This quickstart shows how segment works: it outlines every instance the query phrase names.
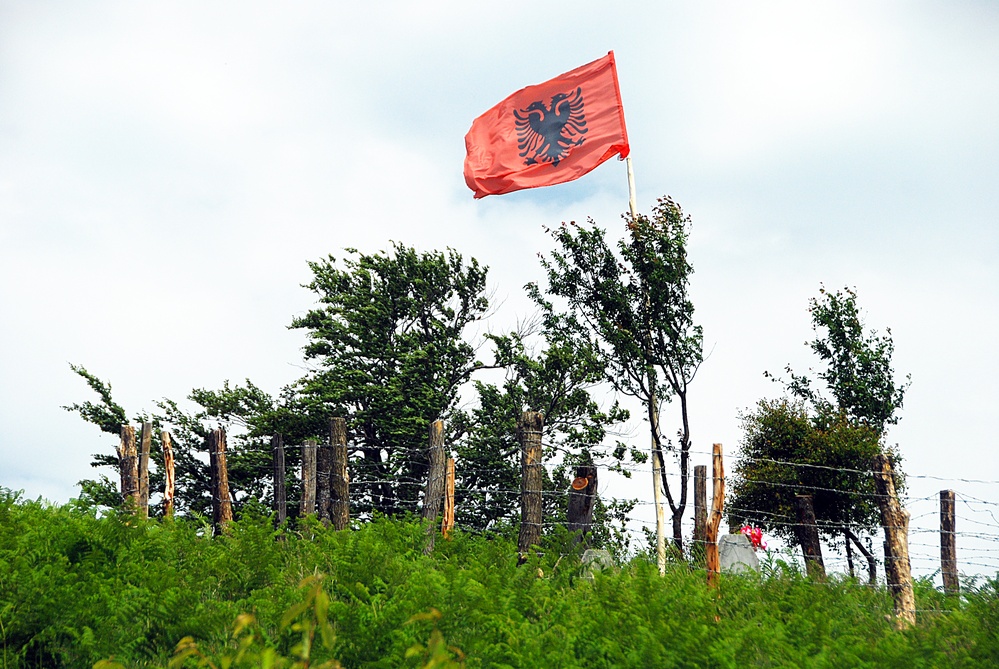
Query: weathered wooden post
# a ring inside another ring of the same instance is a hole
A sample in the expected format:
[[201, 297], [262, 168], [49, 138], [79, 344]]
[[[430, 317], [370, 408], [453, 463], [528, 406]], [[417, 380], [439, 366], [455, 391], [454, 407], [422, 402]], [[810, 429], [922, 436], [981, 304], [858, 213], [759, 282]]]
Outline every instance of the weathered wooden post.
[[957, 594], [960, 588], [958, 575], [956, 547], [955, 491], [951, 490], [941, 490], [940, 496], [941, 570], [944, 589], [947, 594]]
[[137, 464], [138, 484], [138, 508], [139, 514], [143, 517], [148, 517], [149, 483], [149, 460], [151, 448], [152, 426], [151, 422], [143, 422], [141, 430], [141, 434], [138, 460]]
[[885, 547], [887, 581], [893, 595], [897, 628], [905, 628], [915, 624], [915, 600], [912, 582], [907, 539], [909, 514], [901, 505], [897, 497], [890, 462], [886, 455], [880, 454], [874, 458], [873, 469], [875, 489], [881, 510], [882, 523], [886, 536]]
[[316, 459], [316, 502], [318, 518], [328, 527], [330, 523], [331, 486], [332, 456], [332, 446], [329, 440], [324, 440], [318, 447]]
[[216, 532], [221, 531], [233, 519], [226, 460], [226, 434], [224, 428], [218, 428], [210, 433], [208, 439], [212, 494], [213, 520]]
[[287, 519], [287, 503], [285, 469], [285, 452], [282, 434], [274, 434], [270, 440], [273, 458], [273, 504], [276, 515], [276, 522], [279, 526]]
[[446, 455], [444, 447], [443, 428], [443, 421], [437, 420], [431, 423], [429, 430], [428, 471], [422, 510], [422, 517], [425, 521], [429, 521], [427, 528], [428, 541], [424, 549], [425, 554], [430, 554], [433, 550], [436, 531], [436, 522], [441, 510], [444, 499], [446, 471]]
[[441, 530], [442, 536], [447, 540], [455, 525], [455, 462], [454, 458], [448, 458], [446, 466], [444, 502], [444, 509]]
[[713, 444], [712, 461], [713, 487], [712, 506], [706, 529], [706, 566], [709, 585], [715, 585], [721, 569], [718, 545], [718, 535], [724, 509], [725, 479], [721, 444]]
[[522, 467], [521, 522], [518, 543], [518, 550], [521, 556], [521, 563], [525, 559], [530, 547], [540, 542], [543, 515], [542, 494], [543, 473], [542, 454], [542, 435], [544, 420], [543, 414], [535, 411], [525, 411], [522, 415], [518, 424], [518, 437], [521, 447]]
[[330, 517], [332, 525], [336, 530], [343, 530], [347, 528], [349, 523], [349, 479], [347, 445], [346, 420], [341, 417], [333, 417], [330, 422], [330, 437], [332, 461], [331, 466], [331, 488]]
[[175, 484], [175, 464], [170, 433], [167, 431], [161, 431], [161, 442], [163, 451], [164, 465], [164, 478], [165, 476], [163, 499], [163, 514], [165, 518], [172, 517], [174, 512]]
[[303, 492], [300, 507], [300, 516], [304, 517], [311, 514], [315, 514], [316, 498], [316, 485], [317, 441], [310, 439], [305, 441], [302, 447], [302, 478]]
[[569, 532], [579, 532], [576, 541], [584, 541], [586, 533], [591, 531], [593, 514], [598, 488], [598, 471], [595, 466], [585, 465], [576, 468], [575, 477], [570, 487], [567, 516]]
[[706, 540], [707, 519], [706, 465], [698, 465], [694, 467], [694, 529], [693, 540], [694, 548], [702, 551]]
[[795, 527], [795, 531], [799, 544], [802, 548], [807, 574], [815, 579], [824, 580], [826, 575], [821, 550], [820, 539], [815, 516], [812, 495], [799, 495], [795, 499], [795, 504], [797, 520]]
[[135, 431], [134, 427], [130, 425], [121, 425], [121, 431], [120, 444], [118, 448], [120, 483], [120, 491], [123, 503], [126, 507], [131, 505], [133, 509], [137, 508], [139, 492], [137, 454]]

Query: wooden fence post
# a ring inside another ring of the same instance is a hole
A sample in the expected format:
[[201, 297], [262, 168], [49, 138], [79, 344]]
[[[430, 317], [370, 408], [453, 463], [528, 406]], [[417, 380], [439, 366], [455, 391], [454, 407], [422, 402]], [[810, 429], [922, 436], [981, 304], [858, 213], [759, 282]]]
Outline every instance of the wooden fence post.
[[569, 532], [579, 532], [576, 541], [583, 541], [587, 533], [591, 531], [593, 514], [598, 488], [598, 471], [595, 466], [584, 465], [576, 468], [575, 477], [570, 488], [567, 514], [568, 528]]
[[713, 486], [712, 507], [706, 530], [706, 566], [709, 585], [715, 585], [720, 569], [720, 559], [718, 545], [718, 534], [723, 515], [724, 508], [725, 478], [721, 444], [713, 444], [712, 461]]
[[210, 433], [208, 439], [208, 447], [210, 459], [213, 517], [213, 522], [217, 532], [223, 529], [233, 519], [226, 460], [226, 434], [224, 428], [218, 428]]
[[958, 575], [956, 546], [955, 492], [951, 490], [941, 490], [940, 497], [941, 569], [944, 589], [947, 594], [958, 594], [960, 588]]
[[896, 620], [896, 625], [899, 629], [915, 625], [915, 603], [908, 549], [908, 532], [909, 514], [901, 505], [897, 497], [890, 462], [886, 455], [880, 454], [874, 458], [873, 469], [875, 488], [881, 510], [882, 523], [886, 536], [886, 572], [888, 576], [888, 583], [893, 595]]
[[807, 574], [818, 580], [825, 580], [826, 575], [821, 550], [820, 539], [813, 504], [813, 497], [809, 495], [796, 495], [795, 502], [797, 521], [795, 527], [795, 531], [799, 544], [802, 548]]
[[542, 454], [542, 435], [544, 420], [543, 414], [535, 411], [525, 411], [518, 424], [518, 438], [521, 446], [522, 464], [521, 523], [518, 541], [518, 550], [521, 556], [520, 561], [524, 561], [531, 546], [540, 542], [543, 515], [542, 492], [543, 475]]
[[271, 439], [271, 444], [273, 459], [273, 503], [276, 514], [276, 523], [280, 525], [285, 522], [287, 515], [287, 503], [285, 469], [285, 451], [282, 434], [274, 434]]
[[444, 498], [444, 507], [441, 530], [442, 536], [447, 540], [455, 525], [455, 462], [454, 458], [448, 458], [446, 465], [445, 487]]
[[123, 503], [127, 506], [131, 504], [133, 509], [137, 507], [139, 491], [136, 440], [134, 427], [130, 425], [122, 425], [120, 443], [118, 448], [120, 483], [120, 491]]
[[311, 439], [305, 441], [302, 447], [302, 478], [303, 492], [300, 507], [300, 516], [304, 517], [311, 514], [315, 514], [316, 498], [316, 486], [317, 442]]
[[331, 523], [336, 530], [343, 530], [347, 528], [349, 523], [349, 479], [347, 445], [346, 420], [341, 417], [333, 417], [330, 422], [330, 436], [332, 463], [331, 468], [331, 490], [330, 513]]
[[316, 460], [316, 474], [317, 478], [316, 489], [316, 502], [318, 518], [328, 527], [330, 522], [331, 488], [332, 454], [332, 446], [328, 438], [318, 445]]
[[143, 517], [148, 517], [149, 483], [149, 460], [151, 447], [152, 425], [150, 422], [143, 422], [141, 430], [141, 434], [138, 460], [137, 464], [138, 484], [138, 506], [139, 514]]
[[707, 501], [706, 478], [706, 465], [698, 465], [694, 467], [694, 519], [693, 548], [702, 550], [706, 541], [707, 521]]
[[165, 518], [172, 517], [174, 512], [175, 482], [175, 464], [170, 433], [167, 431], [161, 431], [161, 442], [163, 451], [164, 465], [164, 475], [163, 514]]
[[443, 434], [444, 425], [442, 420], [436, 420], [431, 423], [429, 430], [428, 467], [427, 480], [422, 509], [422, 518], [426, 521], [430, 521], [427, 527], [428, 541], [424, 549], [424, 554], [430, 554], [433, 550], [436, 531], [436, 522], [441, 510], [444, 501], [446, 470], [446, 458]]

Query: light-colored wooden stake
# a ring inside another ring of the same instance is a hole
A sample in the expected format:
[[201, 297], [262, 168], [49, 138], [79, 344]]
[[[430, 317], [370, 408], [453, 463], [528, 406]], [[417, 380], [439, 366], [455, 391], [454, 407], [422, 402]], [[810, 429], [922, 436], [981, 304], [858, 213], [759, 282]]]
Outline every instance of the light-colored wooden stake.
[[139, 492], [137, 454], [135, 431], [134, 427], [130, 425], [121, 425], [121, 431], [120, 444], [118, 448], [120, 483], [120, 491], [123, 503], [126, 507], [131, 506], [133, 510], [137, 508], [139, 500]]
[[448, 458], [446, 466], [445, 488], [444, 499], [444, 507], [441, 530], [442, 536], [447, 540], [455, 525], [455, 462], [454, 458]]
[[915, 625], [915, 602], [908, 548], [908, 534], [909, 514], [902, 506], [897, 497], [890, 461], [886, 455], [880, 454], [874, 458], [873, 469], [875, 488], [881, 510], [882, 523], [886, 537], [886, 572], [888, 576], [888, 584], [893, 596], [897, 628], [902, 629]]
[[715, 585], [720, 571], [720, 559], [718, 547], [718, 534], [724, 511], [725, 478], [721, 443], [713, 444], [712, 461], [713, 485], [712, 507], [706, 530], [706, 565], [709, 585]]
[[143, 422], [141, 430], [141, 435], [138, 462], [137, 461], [138, 484], [138, 510], [141, 517], [148, 517], [149, 483], [149, 460], [151, 448], [152, 428], [152, 424], [148, 422]]
[[161, 442], [163, 451], [164, 463], [164, 478], [165, 476], [163, 499], [163, 514], [165, 518], [169, 518], [173, 516], [174, 512], [175, 485], [175, 464], [170, 433], [167, 431], [161, 431]]
[[958, 594], [960, 588], [957, 563], [956, 548], [955, 492], [951, 490], [942, 490], [940, 494], [940, 530], [941, 552], [941, 570], [944, 589], [947, 594]]
[[542, 494], [543, 475], [542, 452], [542, 434], [544, 422], [543, 414], [535, 411], [525, 411], [522, 415], [518, 425], [518, 437], [521, 447], [522, 472], [521, 523], [518, 540], [518, 549], [521, 561], [525, 560], [530, 547], [540, 542], [543, 515]]

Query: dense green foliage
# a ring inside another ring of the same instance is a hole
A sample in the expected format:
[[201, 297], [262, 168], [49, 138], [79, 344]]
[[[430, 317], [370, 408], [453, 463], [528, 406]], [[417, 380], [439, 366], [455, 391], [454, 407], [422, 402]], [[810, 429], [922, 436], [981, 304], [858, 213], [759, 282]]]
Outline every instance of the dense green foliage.
[[727, 502], [729, 518], [739, 524], [755, 524], [774, 534], [793, 540], [796, 515], [795, 498], [798, 494], [812, 494], [819, 531], [828, 538], [842, 534], [845, 527], [873, 532], [877, 527], [878, 513], [872, 475], [861, 465], [871, 462], [881, 449], [877, 433], [866, 426], [842, 418], [817, 425], [803, 404], [786, 400], [761, 400], [755, 410], [742, 415], [744, 435], [741, 452], [730, 481]]
[[207, 527], [191, 519], [142, 521], [116, 512], [99, 518], [85, 505], [48, 506], [0, 490], [0, 661], [4, 667], [87, 667], [110, 658], [123, 667], [167, 666], [179, 642], [187, 663], [173, 666], [195, 666], [199, 658], [265, 657], [301, 658], [304, 639], [311, 639], [311, 666], [330, 660], [354, 667], [457, 666], [463, 656], [467, 667], [983, 667], [999, 663], [999, 581], [988, 581], [958, 598], [946, 598], [925, 582], [917, 582], [918, 624], [912, 631], [896, 632], [890, 622], [891, 602], [886, 592], [843, 580], [815, 584], [781, 561], [770, 559], [761, 577], [723, 577], [717, 590], [706, 587], [704, 573], [677, 562], [662, 579], [653, 565], [640, 556], [618, 569], [585, 579], [565, 537], [553, 537], [527, 564], [518, 567], [515, 545], [499, 537], [458, 532], [451, 541], [438, 541], [434, 555], [423, 556], [424, 530], [418, 522], [382, 519], [339, 533], [310, 522], [299, 528], [274, 530], [268, 518], [247, 512], [220, 537], [211, 538]]

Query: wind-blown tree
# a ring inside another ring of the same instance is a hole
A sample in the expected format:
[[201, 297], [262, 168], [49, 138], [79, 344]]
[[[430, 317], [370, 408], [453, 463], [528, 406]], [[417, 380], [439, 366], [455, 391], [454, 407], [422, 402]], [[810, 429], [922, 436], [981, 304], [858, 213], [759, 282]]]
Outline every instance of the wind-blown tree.
[[[672, 513], [673, 542], [678, 551], [683, 549], [682, 520], [687, 504], [691, 439], [688, 409], [688, 389], [702, 361], [703, 336], [701, 327], [693, 322], [693, 305], [688, 295], [689, 280], [693, 270], [686, 256], [690, 219], [672, 199], [660, 198], [651, 215], [626, 216], [628, 236], [617, 243], [617, 254], [605, 239], [605, 232], [589, 220], [586, 227], [571, 223], [549, 231], [558, 246], [542, 263], [547, 273], [547, 291], [536, 285], [529, 286], [530, 295], [542, 309], [548, 329], [560, 332], [578, 348], [591, 347], [605, 365], [605, 377], [619, 393], [637, 398], [645, 405], [650, 431], [657, 513], [661, 514], [660, 497], [664, 494]], [[680, 406], [676, 444], [663, 435], [660, 419], [662, 404], [676, 398]], [[679, 492], [675, 496], [667, 481], [663, 453], [667, 449], [675, 453], [679, 470]], [[661, 521], [657, 525], [657, 549], [661, 570], [665, 564], [664, 532]], [[564, 309], [547, 298], [561, 298]]]
[[873, 531], [880, 519], [870, 467], [875, 454], [884, 453], [893, 461], [897, 489], [904, 490], [904, 477], [897, 465], [900, 459], [897, 449], [885, 444], [886, 427], [897, 423], [909, 381], [897, 382], [892, 365], [894, 347], [890, 332], [865, 331], [855, 292], [848, 288], [834, 293], [821, 288], [819, 297], [810, 299], [809, 308], [815, 337], [808, 345], [825, 365], [813, 375], [827, 387], [825, 395], [811, 376], [785, 369], [791, 379], [786, 381], [766, 372], [766, 376], [782, 383], [791, 399], [759, 402], [755, 410], [743, 415], [743, 453], [733, 470], [729, 506], [732, 521], [757, 523], [772, 533], [790, 538], [794, 537], [794, 496], [799, 493], [811, 494], [819, 530], [829, 541], [841, 535], [852, 567], [851, 542], [872, 562], [873, 557], [856, 533]]
[[319, 297], [319, 307], [293, 320], [291, 327], [306, 330], [309, 342], [304, 348], [305, 357], [317, 366], [294, 386], [300, 405], [314, 415], [347, 417], [355, 458], [352, 488], [362, 494], [353, 507], [392, 515], [417, 510], [428, 464], [427, 437], [430, 422], [448, 417], [456, 407], [460, 387], [479, 366], [474, 347], [465, 340], [467, 328], [485, 315], [489, 303], [485, 295], [486, 268], [473, 259], [466, 264], [456, 251], [420, 253], [396, 242], [389, 253], [362, 254], [352, 248], [340, 263], [334, 256], [309, 264], [315, 278], [306, 286]]

